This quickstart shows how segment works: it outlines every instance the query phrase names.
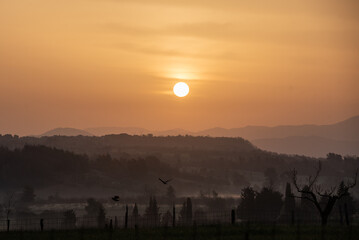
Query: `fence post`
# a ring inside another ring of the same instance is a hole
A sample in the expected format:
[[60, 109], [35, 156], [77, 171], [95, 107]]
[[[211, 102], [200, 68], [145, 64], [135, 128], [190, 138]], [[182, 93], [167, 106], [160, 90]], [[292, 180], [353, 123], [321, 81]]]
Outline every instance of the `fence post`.
[[109, 227], [110, 231], [114, 230], [113, 229], [113, 221], [111, 217]]
[[220, 240], [222, 235], [221, 225], [219, 222], [216, 228], [216, 237], [217, 235], [216, 239], [219, 240]]
[[44, 219], [41, 218], [40, 221], [40, 227], [41, 233], [43, 231], [44, 227]]
[[196, 220], [194, 220], [193, 223], [193, 240], [196, 240], [197, 234], [197, 227]]
[[7, 219], [7, 232], [9, 232], [10, 228], [10, 219]]
[[117, 229], [118, 227], [118, 223], [117, 216], [115, 216], [114, 225], [114, 229]]
[[135, 240], [138, 240], [139, 238], [139, 231], [138, 226], [139, 225], [135, 224]]
[[350, 225], [348, 211], [347, 205], [345, 202], [344, 206], [344, 210], [345, 214], [346, 225], [349, 226]]
[[231, 224], [234, 225], [235, 223], [235, 211], [233, 208], [231, 211]]
[[173, 205], [173, 220], [172, 218], [173, 221], [172, 226], [175, 227], [176, 223], [176, 214], [175, 205]]
[[125, 219], [125, 229], [127, 229], [128, 223], [128, 205], [126, 205]]
[[248, 219], [246, 226], [245, 235], [245, 240], [249, 240], [249, 235], [250, 227], [250, 223]]
[[340, 224], [343, 225], [343, 218], [342, 207], [340, 204], [338, 207], [339, 210]]
[[293, 209], [291, 212], [291, 225], [294, 225], [295, 223], [295, 213]]
[[113, 225], [112, 218], [110, 219], [109, 228], [109, 233], [108, 231], [109, 236], [109, 240], [112, 240], [113, 230]]
[[275, 240], [276, 230], [276, 222], [273, 222], [272, 233], [272, 239]]
[[300, 226], [301, 222], [299, 218], [297, 221], [297, 235], [296, 233], [297, 237], [297, 240], [300, 240], [301, 238], [301, 230]]

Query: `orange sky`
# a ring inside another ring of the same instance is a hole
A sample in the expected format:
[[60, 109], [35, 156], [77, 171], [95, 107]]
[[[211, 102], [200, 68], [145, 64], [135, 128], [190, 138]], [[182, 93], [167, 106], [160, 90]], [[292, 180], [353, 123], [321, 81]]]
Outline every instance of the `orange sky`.
[[[35, 134], [57, 127], [71, 127], [80, 128], [106, 126], [135, 126], [158, 130], [181, 127], [190, 130], [198, 130], [217, 126], [229, 128], [250, 125], [269, 125], [313, 123], [320, 124], [332, 123], [359, 113], [359, 1], [355, 0], [292, 0], [257, 1], [233, 0], [220, 1], [216, 0], [78, 0], [74, 1], [42, 0], [0, 0], [0, 133]], [[190, 86], [190, 94], [184, 98], [175, 97], [172, 93], [172, 87], [180, 78]]]

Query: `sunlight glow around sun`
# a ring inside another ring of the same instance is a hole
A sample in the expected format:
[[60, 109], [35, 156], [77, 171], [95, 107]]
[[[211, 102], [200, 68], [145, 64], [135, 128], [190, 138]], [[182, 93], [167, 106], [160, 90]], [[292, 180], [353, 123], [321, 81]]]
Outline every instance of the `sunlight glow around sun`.
[[184, 96], [188, 95], [189, 91], [189, 87], [186, 83], [182, 82], [179, 82], [175, 84], [173, 90], [174, 94], [179, 97], [186, 97]]

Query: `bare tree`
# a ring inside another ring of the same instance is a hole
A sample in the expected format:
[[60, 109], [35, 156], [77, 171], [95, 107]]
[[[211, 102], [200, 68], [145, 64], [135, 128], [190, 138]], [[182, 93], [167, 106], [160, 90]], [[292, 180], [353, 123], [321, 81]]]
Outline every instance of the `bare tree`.
[[[307, 180], [307, 184], [303, 186], [298, 185], [297, 172], [294, 168], [291, 173], [292, 177], [293, 186], [294, 185], [298, 192], [302, 194], [301, 196], [296, 196], [294, 197], [305, 199], [309, 201], [314, 204], [320, 215], [322, 225], [324, 226], [327, 224], [328, 218], [336, 202], [336, 201], [349, 194], [349, 189], [353, 188], [356, 184], [357, 177], [358, 173], [358, 169], [356, 172], [352, 181], [347, 181], [344, 185], [344, 187], [339, 188], [335, 187], [331, 187], [330, 189], [323, 190], [321, 186], [317, 182], [321, 169], [321, 164], [320, 160], [314, 176], [309, 176]], [[322, 205], [320, 198], [326, 199], [326, 204]]]
[[9, 220], [9, 218], [14, 208], [16, 203], [15, 200], [15, 193], [13, 192], [9, 192], [5, 195], [3, 205], [3, 209], [6, 215], [6, 219]]

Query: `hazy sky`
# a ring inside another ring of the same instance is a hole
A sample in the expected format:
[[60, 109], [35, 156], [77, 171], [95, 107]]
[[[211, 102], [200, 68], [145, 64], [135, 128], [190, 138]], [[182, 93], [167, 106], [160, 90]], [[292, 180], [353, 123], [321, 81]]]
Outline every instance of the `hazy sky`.
[[[240, 0], [77, 0], [0, 0], [0, 133], [35, 134], [57, 127], [137, 126], [158, 130], [176, 128], [195, 130], [218, 126], [228, 128], [249, 125], [269, 125], [314, 123], [323, 124], [335, 122], [359, 114], [359, 1], [355, 0], [307, 0], [276, 0], [272, 1]], [[190, 87], [190, 94], [184, 98], [173, 96], [172, 87], [177, 81], [186, 81]]]

